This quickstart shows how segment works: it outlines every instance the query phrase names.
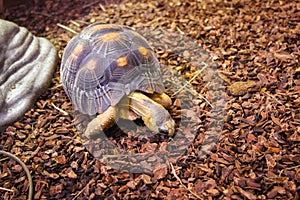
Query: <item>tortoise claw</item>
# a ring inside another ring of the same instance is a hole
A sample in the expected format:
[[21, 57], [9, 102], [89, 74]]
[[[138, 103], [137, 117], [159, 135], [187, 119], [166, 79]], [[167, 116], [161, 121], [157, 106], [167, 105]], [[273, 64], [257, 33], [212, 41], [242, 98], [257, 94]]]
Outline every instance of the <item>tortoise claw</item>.
[[89, 122], [86, 129], [84, 133], [85, 136], [90, 139], [91, 138], [95, 137], [95, 136], [99, 135], [100, 132], [103, 131], [100, 124], [99, 123], [98, 119], [96, 118], [95, 118]]

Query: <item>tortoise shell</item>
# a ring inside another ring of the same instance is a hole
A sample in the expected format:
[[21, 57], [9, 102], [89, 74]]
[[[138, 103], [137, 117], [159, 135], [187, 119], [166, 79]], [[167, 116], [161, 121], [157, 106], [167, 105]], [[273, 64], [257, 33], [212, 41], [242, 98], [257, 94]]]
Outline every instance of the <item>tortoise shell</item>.
[[73, 104], [81, 113], [91, 115], [104, 112], [110, 106], [115, 106], [121, 100], [124, 95], [127, 95], [133, 91], [141, 91], [147, 93], [163, 93], [164, 89], [160, 65], [153, 50], [145, 39], [139, 34], [128, 27], [112, 24], [95, 23], [87, 27], [78, 35], [71, 39], [64, 51], [60, 72], [61, 79], [63, 87]]

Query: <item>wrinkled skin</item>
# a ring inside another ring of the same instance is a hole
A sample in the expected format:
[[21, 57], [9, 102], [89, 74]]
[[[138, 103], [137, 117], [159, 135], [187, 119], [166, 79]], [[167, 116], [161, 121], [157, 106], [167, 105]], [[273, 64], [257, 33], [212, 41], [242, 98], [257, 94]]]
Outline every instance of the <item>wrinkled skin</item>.
[[173, 136], [175, 129], [175, 123], [166, 109], [172, 105], [172, 102], [169, 96], [164, 93], [162, 94], [154, 94], [147, 96], [140, 92], [131, 92], [128, 96], [124, 97], [118, 105], [109, 107], [105, 112], [100, 114], [95, 118], [88, 124], [85, 132], [85, 136], [89, 138], [96, 136], [99, 132], [107, 129], [113, 125], [117, 121], [119, 117], [126, 119], [133, 120], [139, 117], [141, 117], [147, 127], [152, 131], [156, 133], [164, 133]]

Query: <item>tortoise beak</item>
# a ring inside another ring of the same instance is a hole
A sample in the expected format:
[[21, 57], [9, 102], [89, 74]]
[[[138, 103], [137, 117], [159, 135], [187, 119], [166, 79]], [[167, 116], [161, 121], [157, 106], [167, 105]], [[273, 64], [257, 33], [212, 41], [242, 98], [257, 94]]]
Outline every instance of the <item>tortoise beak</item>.
[[175, 131], [175, 123], [173, 119], [171, 118], [170, 118], [167, 120], [162, 124], [158, 127], [158, 130], [160, 133], [167, 134], [170, 136], [173, 136]]

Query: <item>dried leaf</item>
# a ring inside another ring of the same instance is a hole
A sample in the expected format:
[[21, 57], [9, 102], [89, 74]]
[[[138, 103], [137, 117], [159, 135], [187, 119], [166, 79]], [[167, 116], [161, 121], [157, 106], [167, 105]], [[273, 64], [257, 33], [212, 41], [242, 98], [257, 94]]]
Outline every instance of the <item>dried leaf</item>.
[[285, 51], [280, 51], [282, 52], [274, 53], [275, 57], [281, 60], [282, 61], [288, 61], [289, 59], [293, 59], [293, 56], [289, 53]]
[[145, 184], [152, 184], [151, 177], [149, 175], [143, 174], [140, 176], [142, 180], [143, 180]]
[[62, 184], [60, 184], [56, 185], [50, 186], [50, 192], [49, 190], [50, 196], [54, 196], [62, 192], [63, 188]]
[[241, 188], [237, 186], [236, 189], [245, 197], [250, 200], [254, 200], [257, 199], [257, 196], [253, 194], [250, 192], [246, 191]]
[[66, 168], [64, 171], [64, 172], [68, 177], [73, 179], [77, 178], [77, 174], [71, 169], [73, 168]]
[[166, 166], [162, 166], [161, 168], [154, 170], [154, 173], [153, 171], [155, 179], [158, 180], [166, 177], [168, 171], [168, 167], [165, 165]]
[[296, 142], [300, 142], [300, 130], [298, 133], [297, 131], [293, 133], [288, 139], [288, 140]]
[[271, 113], [271, 118], [274, 123], [279, 126], [282, 126], [278, 118], [277, 118], [272, 114]]
[[58, 156], [54, 158], [57, 163], [60, 164], [66, 164], [67, 160], [65, 156], [63, 155], [59, 156]]
[[268, 167], [268, 169], [272, 169], [276, 166], [276, 162], [274, 158], [269, 154], [266, 154], [265, 156], [267, 165]]

